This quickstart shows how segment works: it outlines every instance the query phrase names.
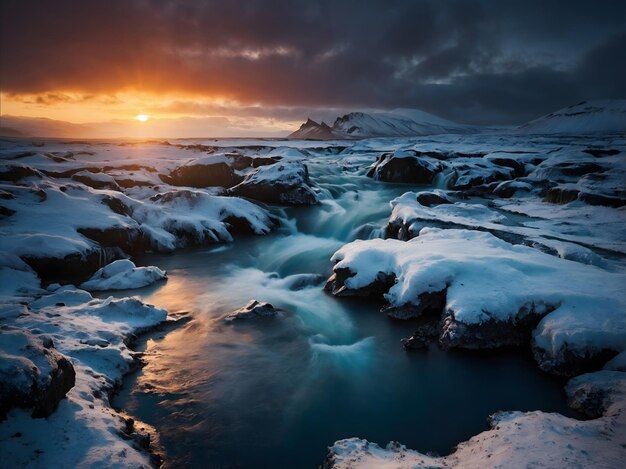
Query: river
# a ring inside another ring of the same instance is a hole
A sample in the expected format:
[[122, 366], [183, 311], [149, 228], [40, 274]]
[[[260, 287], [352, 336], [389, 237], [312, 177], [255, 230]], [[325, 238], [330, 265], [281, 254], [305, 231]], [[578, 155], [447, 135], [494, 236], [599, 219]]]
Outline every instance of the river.
[[[414, 323], [394, 321], [379, 312], [381, 304], [368, 300], [334, 298], [323, 291], [323, 283], [331, 271], [330, 255], [340, 246], [355, 239], [380, 236], [390, 212], [389, 200], [416, 186], [379, 183], [364, 176], [363, 162], [372, 162], [375, 156], [366, 154], [355, 157], [321, 156], [307, 161], [312, 180], [322, 189], [322, 203], [315, 207], [274, 209], [286, 221], [281, 229], [270, 235], [236, 239], [234, 243], [164, 254], [150, 254], [134, 259], [139, 265], [155, 265], [168, 271], [169, 281], [161, 285], [132, 292], [145, 301], [172, 311], [191, 311], [194, 320], [168, 334], [151, 338], [146, 345], [144, 369], [128, 377], [114, 404], [158, 429], [169, 467], [252, 468], [314, 468], [323, 461], [328, 446], [338, 439], [356, 436], [383, 444], [395, 439], [415, 450], [448, 453], [454, 445], [487, 428], [487, 415], [499, 410], [534, 410], [555, 411], [571, 415], [565, 403], [562, 382], [540, 372], [528, 351], [512, 350], [487, 353], [443, 352], [433, 345], [426, 351], [404, 352], [399, 339], [413, 333]], [[281, 317], [226, 325], [220, 317], [253, 299], [269, 302], [285, 311]]]

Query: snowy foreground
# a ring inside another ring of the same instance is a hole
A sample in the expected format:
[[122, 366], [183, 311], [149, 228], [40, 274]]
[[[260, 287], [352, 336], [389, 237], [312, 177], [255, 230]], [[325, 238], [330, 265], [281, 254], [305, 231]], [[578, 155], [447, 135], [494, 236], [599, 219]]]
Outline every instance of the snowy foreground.
[[[265, 235], [287, 221], [282, 205], [332, 204], [332, 194], [309, 177], [307, 161], [322, 163], [364, 179], [406, 184], [406, 192], [390, 202], [389, 223], [376, 231], [385, 237], [357, 240], [340, 248], [332, 258], [334, 272], [325, 287], [333, 295], [373, 297], [387, 302], [382, 311], [395, 319], [419, 318], [427, 325], [404, 344], [416, 349], [435, 340], [442, 348], [493, 349], [504, 346], [529, 347], [542, 370], [570, 379], [566, 388], [570, 405], [591, 418], [585, 421], [541, 412], [500, 412], [490, 417], [491, 429], [463, 443], [449, 456], [423, 455], [394, 442], [385, 448], [355, 437], [338, 441], [330, 449], [325, 467], [619, 467], [626, 455], [626, 188], [626, 140], [622, 135], [550, 136], [484, 134], [342, 141], [233, 141], [125, 142], [3, 141], [0, 157], [0, 453], [9, 466], [54, 467], [130, 466], [149, 467], [159, 463], [151, 453], [159, 449], [155, 431], [110, 408], [109, 397], [141, 358], [129, 348], [138, 334], [174, 321], [179, 317], [133, 298], [94, 299], [89, 292], [137, 288], [167, 281], [167, 273], [155, 266], [138, 267], [128, 258], [143, 253], [232, 241], [242, 235]], [[275, 314], [267, 304], [255, 303], [228, 316], [228, 320]]]
[[623, 372], [601, 371], [594, 373], [582, 375], [570, 381], [566, 389], [570, 405], [588, 415], [592, 420], [580, 421], [557, 414], [538, 412], [499, 412], [490, 417], [490, 429], [460, 444], [451, 455], [442, 457], [426, 455], [409, 449], [398, 443], [389, 443], [385, 448], [358, 438], [353, 438], [337, 441], [331, 450], [323, 467], [341, 469], [353, 468], [384, 469], [450, 468], [458, 467], [477, 468], [491, 467], [508, 468], [535, 467], [558, 468], [615, 468], [622, 467], [626, 442], [626, 380]]

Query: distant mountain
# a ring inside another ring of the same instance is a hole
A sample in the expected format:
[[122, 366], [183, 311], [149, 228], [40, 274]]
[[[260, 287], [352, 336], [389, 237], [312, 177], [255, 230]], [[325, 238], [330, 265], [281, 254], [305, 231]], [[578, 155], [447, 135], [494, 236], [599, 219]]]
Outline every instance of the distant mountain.
[[45, 118], [18, 117], [16, 116], [4, 115], [0, 117], [0, 136], [5, 136], [14, 137], [19, 136], [42, 137], [79, 138], [88, 136], [93, 134], [94, 130], [90, 126]]
[[596, 100], [592, 101], [586, 101], [556, 111], [529, 122], [519, 127], [518, 131], [530, 134], [552, 134], [575, 133], [601, 133], [626, 132], [626, 100]]
[[330, 126], [323, 122], [318, 123], [309, 118], [306, 122], [302, 124], [298, 130], [290, 134], [288, 138], [297, 139], [328, 140], [337, 138]]
[[0, 136], [9, 137], [21, 137], [25, 136], [24, 133], [16, 129], [10, 127], [0, 126]]
[[335, 139], [381, 137], [415, 136], [450, 133], [470, 133], [478, 131], [477, 127], [456, 123], [416, 109], [397, 109], [392, 111], [376, 113], [353, 112], [337, 118], [332, 127], [324, 123], [319, 124], [309, 119], [296, 131], [289, 135], [288, 138], [295, 139]]

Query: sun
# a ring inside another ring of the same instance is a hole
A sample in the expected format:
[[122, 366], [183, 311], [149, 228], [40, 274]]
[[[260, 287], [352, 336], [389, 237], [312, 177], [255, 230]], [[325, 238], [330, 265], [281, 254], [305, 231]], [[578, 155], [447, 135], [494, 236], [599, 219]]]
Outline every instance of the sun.
[[135, 120], [139, 121], [140, 122], [147, 122], [150, 118], [151, 117], [145, 114], [140, 114], [136, 116], [135, 115]]

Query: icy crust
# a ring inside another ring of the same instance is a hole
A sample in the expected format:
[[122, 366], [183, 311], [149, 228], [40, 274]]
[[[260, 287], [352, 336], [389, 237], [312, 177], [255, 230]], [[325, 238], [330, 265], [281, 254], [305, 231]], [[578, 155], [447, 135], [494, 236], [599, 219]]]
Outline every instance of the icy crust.
[[[532, 196], [554, 204], [566, 204], [576, 200], [592, 206], [623, 207], [626, 203], [626, 191], [623, 182], [626, 177], [626, 161], [623, 157], [624, 145], [620, 139], [607, 137], [603, 140], [552, 137], [553, 141], [548, 138], [534, 137], [524, 148], [515, 136], [503, 137], [464, 137], [464, 144], [453, 143], [450, 139], [437, 138], [438, 141], [413, 143], [407, 140], [404, 145], [394, 145], [394, 150], [380, 153], [366, 174], [379, 181], [421, 184], [434, 184], [438, 187], [453, 190], [461, 197], [473, 197], [504, 198]], [[500, 148], [494, 147], [500, 141]]]
[[151, 197], [149, 201], [136, 205], [131, 215], [140, 225], [141, 230], [150, 240], [152, 248], [159, 250], [170, 250], [180, 247], [214, 242], [233, 241], [232, 233], [268, 234], [276, 223], [266, 209], [242, 199], [210, 195], [201, 190], [177, 190], [157, 194]]
[[[233, 233], [267, 234], [275, 224], [267, 210], [243, 199], [211, 195], [201, 190], [177, 190], [161, 192], [144, 199], [134, 198], [115, 191], [93, 189], [81, 184], [63, 184], [47, 178], [29, 186], [2, 184], [0, 188], [11, 195], [2, 201], [2, 206], [11, 211], [11, 215], [2, 220], [0, 251], [18, 255], [41, 273], [46, 270], [51, 270], [50, 263], [40, 260], [51, 259], [64, 260], [66, 266], [83, 267], [90, 274], [109, 260], [148, 250], [168, 251], [180, 247], [215, 242], [233, 241]], [[70, 264], [68, 257], [75, 258], [76, 266]]]
[[[561, 205], [550, 204], [534, 198], [515, 198], [478, 203], [470, 203], [453, 198], [454, 193], [445, 195], [448, 203], [442, 203], [441, 199], [435, 203], [428, 203], [424, 201], [429, 193], [408, 192], [391, 201], [392, 213], [385, 233], [388, 237], [405, 240], [413, 238], [425, 227], [460, 228], [487, 231], [510, 242], [534, 245], [565, 258], [579, 259], [583, 262], [594, 263], [601, 262], [598, 255], [594, 254], [589, 248], [594, 248], [626, 254], [626, 238], [622, 229], [626, 221], [626, 208], [594, 207], [578, 202]], [[524, 215], [523, 219], [515, 215]]]
[[445, 295], [441, 314], [442, 322], [439, 340], [444, 347], [487, 348], [520, 343], [528, 339], [526, 332], [535, 328], [532, 341], [534, 351], [541, 367], [555, 373], [571, 375], [597, 365], [596, 361], [606, 360], [626, 349], [626, 298], [623, 287], [626, 283], [626, 273], [606, 271], [598, 267], [558, 258], [523, 245], [512, 245], [488, 233], [467, 230], [426, 228], [410, 241], [386, 240], [378, 239], [352, 242], [339, 249], [332, 257], [334, 274], [327, 286], [337, 295], [383, 293], [391, 308], [388, 312], [395, 317], [411, 317], [423, 314], [424, 302], [431, 309], [439, 304], [432, 295]]
[[411, 450], [396, 442], [391, 442], [384, 448], [359, 438], [351, 438], [335, 442], [329, 449], [328, 457], [322, 466], [326, 469], [375, 469], [457, 468], [541, 467], [559, 469], [564, 467], [587, 468], [612, 468], [621, 467], [626, 456], [626, 373], [602, 371], [571, 379], [566, 388], [570, 405], [595, 419], [582, 421], [556, 414], [541, 412], [498, 412], [489, 418], [491, 429], [459, 444], [453, 453], [447, 456], [433, 456]]
[[[16, 408], [8, 413], [7, 420], [0, 424], [0, 453], [9, 458], [10, 467], [153, 467], [152, 461], [146, 450], [149, 439], [145, 425], [136, 425], [111, 409], [108, 395], [137, 362], [136, 354], [128, 349], [127, 343], [138, 333], [162, 323], [167, 317], [167, 312], [133, 298], [115, 299], [93, 299], [88, 292], [67, 286], [24, 303], [6, 302], [0, 305], [0, 321], [15, 330], [30, 331], [33, 341], [40, 341], [49, 347], [53, 344], [55, 352], [70, 361], [76, 373], [75, 384], [58, 404], [58, 408], [45, 419], [32, 419], [29, 411]], [[11, 343], [3, 332], [0, 338], [2, 348], [8, 347]]]
[[[0, 148], [0, 252], [17, 254], [41, 275], [49, 276], [61, 270], [83, 276], [90, 275], [108, 262], [147, 250], [169, 250], [197, 244], [232, 241], [234, 235], [242, 233], [266, 234], [276, 226], [276, 220], [265, 207], [237, 197], [238, 193], [248, 199], [279, 204], [317, 204], [317, 194], [308, 178], [308, 171], [302, 160], [310, 154], [306, 149], [256, 144], [237, 146], [237, 142], [221, 142], [217, 145], [158, 142], [123, 142], [119, 143], [91, 142], [32, 142], [17, 140]], [[236, 192], [227, 190], [237, 186]]]
[[133, 289], [144, 287], [150, 285], [167, 278], [166, 272], [154, 266], [144, 267], [136, 267], [132, 261], [126, 259], [122, 259], [113, 262], [100, 269], [87, 281], [80, 285], [82, 289], [95, 291], [102, 290], [110, 290]]

